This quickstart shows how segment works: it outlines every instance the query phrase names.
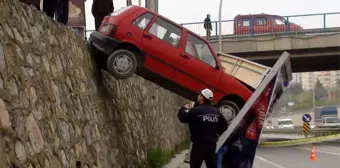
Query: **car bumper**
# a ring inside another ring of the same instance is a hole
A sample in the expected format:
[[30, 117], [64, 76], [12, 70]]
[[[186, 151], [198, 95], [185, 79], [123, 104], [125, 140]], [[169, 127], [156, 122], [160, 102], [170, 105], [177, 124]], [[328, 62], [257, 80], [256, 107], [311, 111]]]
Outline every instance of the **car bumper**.
[[94, 47], [100, 51], [106, 54], [106, 55], [110, 55], [117, 46], [121, 43], [120, 41], [108, 36], [102, 34], [96, 31], [90, 34], [89, 43]]

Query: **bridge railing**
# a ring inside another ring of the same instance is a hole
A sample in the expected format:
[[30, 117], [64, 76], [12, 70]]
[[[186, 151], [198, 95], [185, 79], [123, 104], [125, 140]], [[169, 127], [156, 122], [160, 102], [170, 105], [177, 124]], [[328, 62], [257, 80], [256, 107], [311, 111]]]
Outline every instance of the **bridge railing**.
[[[266, 20], [260, 17], [249, 21], [243, 20], [235, 22], [234, 20], [222, 20], [222, 34], [223, 38], [242, 36], [274, 35], [286, 35], [309, 34], [321, 33], [334, 32], [340, 32], [340, 12], [336, 12], [332, 13], [310, 14], [300, 15], [282, 16], [282, 19], [274, 19], [273, 15], [274, 24], [270, 23]], [[196, 22], [194, 23], [183, 23], [182, 25], [192, 31], [202, 36], [206, 36], [206, 32], [204, 28], [204, 22]], [[211, 39], [217, 39], [219, 35], [218, 25], [218, 21], [212, 21]]]
[[[334, 12], [332, 13], [310, 14], [300, 15], [282, 16], [283, 20], [276, 20], [277, 25], [273, 26], [268, 22], [260, 19], [255, 21], [245, 22], [239, 22], [237, 23], [233, 20], [222, 20], [222, 34], [223, 38], [244, 37], [250, 37], [264, 35], [271, 35], [275, 36], [286, 35], [311, 34], [321, 33], [336, 32], [340, 32], [340, 12]], [[206, 32], [204, 28], [204, 22], [195, 22], [193, 23], [186, 23], [180, 24], [183, 26], [196, 33], [201, 36], [206, 37]], [[219, 34], [218, 25], [218, 21], [212, 21], [211, 41], [212, 40], [218, 39]], [[89, 35], [93, 30], [87, 30], [85, 36], [89, 38]], [[239, 24], [241, 25], [243, 24], [247, 26], [238, 26]], [[287, 23], [284, 23], [286, 19]]]

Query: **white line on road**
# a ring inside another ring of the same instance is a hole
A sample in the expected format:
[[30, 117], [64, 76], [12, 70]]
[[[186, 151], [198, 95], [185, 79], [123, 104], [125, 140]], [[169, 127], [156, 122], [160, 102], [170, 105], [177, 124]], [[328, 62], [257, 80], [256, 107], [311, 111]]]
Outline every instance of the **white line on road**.
[[277, 167], [278, 168], [287, 168], [285, 167], [284, 167], [273, 162], [267, 160], [259, 156], [254, 156], [259, 159], [260, 159], [260, 160], [272, 165]]
[[[340, 156], [340, 153], [329, 152], [325, 151], [315, 150], [317, 152], [328, 154], [330, 154]], [[309, 151], [312, 149], [300, 147], [295, 147], [298, 149], [309, 150]]]

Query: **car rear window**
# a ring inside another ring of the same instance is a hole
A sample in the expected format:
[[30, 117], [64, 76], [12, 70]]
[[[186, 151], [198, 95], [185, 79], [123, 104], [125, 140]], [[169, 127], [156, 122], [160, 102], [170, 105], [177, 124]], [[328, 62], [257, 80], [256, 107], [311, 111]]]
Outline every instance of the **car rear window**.
[[134, 6], [127, 6], [123, 7], [117, 10], [112, 13], [111, 12], [111, 16], [117, 16], [129, 9], [133, 7]]

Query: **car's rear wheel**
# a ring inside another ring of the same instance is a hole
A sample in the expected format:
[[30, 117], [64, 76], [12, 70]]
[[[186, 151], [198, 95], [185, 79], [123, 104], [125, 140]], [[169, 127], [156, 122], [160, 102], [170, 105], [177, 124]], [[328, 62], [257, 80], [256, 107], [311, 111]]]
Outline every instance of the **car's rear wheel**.
[[136, 71], [137, 67], [137, 60], [135, 54], [127, 50], [123, 49], [119, 49], [119, 50], [114, 51], [109, 57], [107, 61], [107, 68], [109, 73], [113, 76], [118, 79], [125, 79], [132, 76]]
[[227, 120], [228, 124], [229, 125], [235, 117], [236, 117], [240, 110], [237, 104], [231, 101], [227, 100], [222, 100], [224, 101], [219, 102], [216, 107], [217, 107], [225, 118]]

